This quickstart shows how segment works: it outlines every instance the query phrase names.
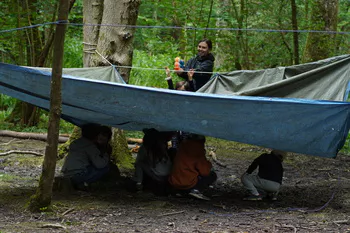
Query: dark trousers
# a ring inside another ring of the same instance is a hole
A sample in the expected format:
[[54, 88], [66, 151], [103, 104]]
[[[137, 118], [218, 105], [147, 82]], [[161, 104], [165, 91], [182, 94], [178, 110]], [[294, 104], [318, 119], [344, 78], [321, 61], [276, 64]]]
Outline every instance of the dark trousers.
[[217, 176], [215, 172], [213, 171], [212, 170], [208, 176], [198, 176], [198, 180], [197, 184], [191, 189], [196, 189], [200, 191], [201, 191], [207, 188], [217, 180]]
[[80, 185], [84, 183], [84, 182], [88, 183], [92, 183], [95, 182], [103, 177], [109, 170], [109, 166], [103, 167], [105, 168], [98, 169], [93, 166], [89, 166], [88, 168], [87, 166], [87, 172], [78, 174], [71, 177], [71, 181], [72, 181], [74, 185]]
[[192, 189], [196, 189], [200, 191], [201, 192], [206, 189], [217, 180], [217, 176], [215, 172], [213, 171], [212, 170], [208, 176], [198, 176], [198, 180], [196, 185], [193, 187], [189, 189], [185, 190], [172, 189], [172, 193], [175, 194], [177, 193], [185, 195], [189, 193]]

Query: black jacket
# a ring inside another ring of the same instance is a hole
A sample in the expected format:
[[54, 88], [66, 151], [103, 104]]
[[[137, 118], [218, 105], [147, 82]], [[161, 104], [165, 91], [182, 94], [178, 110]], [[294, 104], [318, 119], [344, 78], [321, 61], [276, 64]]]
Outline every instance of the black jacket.
[[[175, 88], [173, 82], [171, 78], [167, 78], [166, 80], [168, 84], [168, 89], [175, 90]], [[188, 81], [189, 88], [190, 89], [186, 91], [189, 91], [194, 92], [195, 90], [195, 85], [193, 81], [192, 79], [192, 81]]]
[[196, 91], [202, 87], [202, 86], [208, 82], [212, 75], [214, 64], [215, 58], [210, 52], [207, 56], [201, 57], [197, 55], [197, 56], [190, 59], [186, 64], [184, 70], [184, 72], [180, 75], [179, 76], [187, 80], [188, 78], [187, 73], [190, 69], [194, 69], [195, 71], [202, 72], [212, 72], [210, 73], [194, 73], [193, 78], [195, 81], [195, 91]]
[[258, 176], [263, 179], [274, 181], [279, 183], [282, 184], [283, 172], [283, 168], [281, 159], [276, 156], [272, 154], [265, 154], [267, 153], [260, 155], [259, 157], [254, 160], [247, 170], [247, 173], [250, 174], [258, 167], [259, 167]]

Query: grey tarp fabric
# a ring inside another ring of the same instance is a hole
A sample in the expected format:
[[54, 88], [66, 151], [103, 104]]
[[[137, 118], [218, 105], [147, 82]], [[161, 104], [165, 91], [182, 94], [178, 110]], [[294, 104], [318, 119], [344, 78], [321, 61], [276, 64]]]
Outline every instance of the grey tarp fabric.
[[256, 71], [246, 70], [235, 71], [224, 74], [218, 74], [211, 79], [206, 85], [201, 88], [198, 92], [207, 93], [232, 95], [255, 96], [297, 98], [320, 100], [326, 100], [341, 101], [346, 100], [347, 96], [346, 90], [347, 90], [350, 78], [350, 55], [339, 56], [305, 64], [286, 67], [280, 67]]
[[[68, 76], [85, 78], [110, 82], [121, 83], [126, 83], [115, 68], [114, 66], [105, 66], [103, 67], [98, 67], [76, 68], [63, 68], [63, 75], [67, 75]], [[51, 68], [35, 67], [35, 69], [41, 71], [45, 72], [49, 72], [50, 75], [51, 73]], [[34, 68], [32, 67], [27, 67], [30, 68]]]

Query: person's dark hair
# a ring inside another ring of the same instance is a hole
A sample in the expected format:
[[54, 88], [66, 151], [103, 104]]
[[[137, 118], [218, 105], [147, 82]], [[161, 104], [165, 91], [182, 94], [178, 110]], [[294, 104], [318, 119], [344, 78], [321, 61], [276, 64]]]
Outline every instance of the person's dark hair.
[[112, 131], [110, 127], [106, 126], [100, 126], [99, 133], [105, 136], [109, 139], [111, 139], [112, 135]]
[[275, 155], [277, 157], [282, 161], [284, 160], [287, 155], [287, 152], [279, 150], [274, 149], [274, 150], [271, 151], [271, 154]]
[[186, 81], [180, 81], [176, 83], [175, 88], [177, 90], [182, 86], [184, 86], [184, 88], [187, 92], [188, 91], [190, 90], [190, 86], [188, 82]]
[[149, 158], [153, 164], [154, 167], [156, 163], [157, 163], [165, 158], [168, 158], [166, 142], [165, 138], [163, 137], [164, 135], [152, 127], [151, 129], [144, 129], [143, 131], [145, 135], [144, 134], [143, 140], [143, 144], [147, 152], [147, 154]]
[[205, 42], [208, 46], [209, 50], [212, 50], [212, 41], [206, 38], [203, 39], [198, 42], [198, 44], [202, 42]]
[[84, 137], [90, 140], [91, 140], [95, 139], [98, 135], [100, 131], [100, 126], [99, 124], [91, 123], [87, 123], [89, 124], [82, 125], [81, 128], [82, 133], [82, 137]]

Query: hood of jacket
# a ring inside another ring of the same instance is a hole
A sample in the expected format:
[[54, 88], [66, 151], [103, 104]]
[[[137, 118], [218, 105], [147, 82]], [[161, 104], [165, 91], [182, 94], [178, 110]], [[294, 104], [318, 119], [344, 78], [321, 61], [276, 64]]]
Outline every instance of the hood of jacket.
[[70, 146], [70, 150], [80, 150], [82, 148], [86, 148], [96, 145], [93, 142], [83, 137], [80, 138], [72, 142]]

